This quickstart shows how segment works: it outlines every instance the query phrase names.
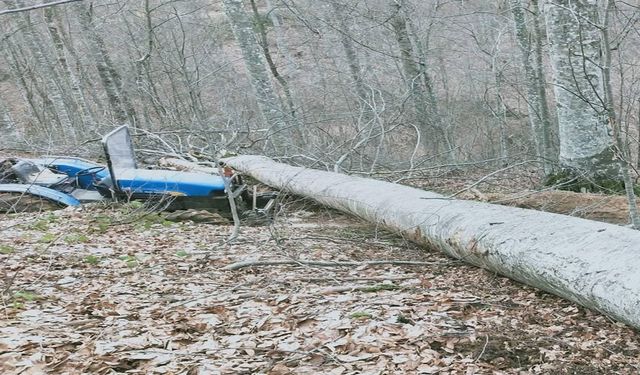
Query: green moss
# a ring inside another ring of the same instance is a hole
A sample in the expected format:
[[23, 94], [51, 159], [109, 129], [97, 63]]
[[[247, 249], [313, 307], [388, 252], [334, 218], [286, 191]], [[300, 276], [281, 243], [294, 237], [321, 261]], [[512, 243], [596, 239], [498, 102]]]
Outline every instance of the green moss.
[[387, 291], [400, 289], [400, 287], [396, 285], [390, 284], [378, 284], [373, 286], [362, 289], [363, 292], [373, 293], [381, 291]]
[[352, 313], [350, 317], [357, 320], [360, 319], [369, 319], [373, 318], [373, 315], [367, 312], [357, 311], [359, 312], [356, 312]]
[[41, 231], [43, 232], [48, 230], [49, 228], [49, 223], [47, 220], [41, 219], [40, 219], [31, 225], [31, 229], [34, 230]]
[[34, 293], [29, 291], [16, 291], [13, 295], [14, 301], [19, 301], [17, 302], [26, 301], [33, 301], [41, 298], [41, 297]]
[[138, 258], [132, 255], [123, 255], [119, 257], [119, 259], [125, 262], [127, 267], [130, 268], [135, 268], [139, 263]]
[[92, 222], [91, 230], [98, 233], [103, 234], [107, 232], [109, 228], [112, 224], [112, 220], [110, 217], [102, 215], [98, 215]]
[[[625, 190], [625, 185], [621, 178], [617, 179], [606, 176], [596, 176], [588, 178], [583, 177], [569, 169], [564, 169], [548, 176], [547, 176], [544, 182], [544, 186], [553, 186], [560, 190], [579, 192], [583, 192], [613, 194], [624, 194]], [[640, 186], [635, 185], [634, 188], [636, 195], [640, 194]]]
[[399, 314], [396, 318], [397, 323], [404, 324], [414, 324], [414, 321], [411, 319], [401, 314]]
[[271, 19], [268, 14], [266, 14], [260, 13], [260, 14], [256, 16], [254, 14], [253, 21], [254, 27], [257, 32], [259, 32], [260, 23], [265, 30], [269, 28], [273, 27], [273, 23]]
[[52, 233], [45, 233], [40, 239], [38, 242], [41, 243], [51, 243], [57, 239], [58, 237], [58, 236]]
[[12, 246], [2, 244], [4, 245], [0, 245], [0, 254], [6, 255], [11, 254], [15, 252], [15, 248]]
[[141, 231], [145, 231], [158, 226], [167, 227], [171, 227], [174, 223], [165, 219], [163, 216], [153, 213], [152, 214], [146, 215], [140, 218], [136, 221], [135, 226], [136, 230]]
[[101, 259], [98, 257], [94, 255], [88, 255], [82, 260], [86, 263], [92, 265], [97, 265], [100, 263]]
[[64, 237], [64, 242], [70, 245], [75, 244], [85, 243], [89, 242], [90, 238], [83, 234], [75, 233], [77, 234], [72, 234]]

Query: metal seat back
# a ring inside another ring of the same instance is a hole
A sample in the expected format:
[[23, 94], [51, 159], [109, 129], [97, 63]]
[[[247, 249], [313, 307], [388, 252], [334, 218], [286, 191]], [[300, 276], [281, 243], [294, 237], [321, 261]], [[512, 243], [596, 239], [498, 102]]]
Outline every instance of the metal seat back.
[[115, 189], [120, 190], [117, 182], [119, 173], [124, 170], [131, 169], [137, 169], [137, 164], [135, 160], [135, 154], [128, 125], [123, 125], [110, 132], [102, 138], [102, 143], [107, 161], [107, 163], [111, 176], [112, 181]]

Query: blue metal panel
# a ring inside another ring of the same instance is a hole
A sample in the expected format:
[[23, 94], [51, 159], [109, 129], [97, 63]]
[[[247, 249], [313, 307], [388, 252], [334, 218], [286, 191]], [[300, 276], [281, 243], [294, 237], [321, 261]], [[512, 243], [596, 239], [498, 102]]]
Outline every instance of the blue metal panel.
[[117, 182], [120, 189], [129, 193], [156, 194], [178, 193], [187, 196], [197, 197], [198, 196], [207, 196], [224, 191], [224, 182], [223, 177], [201, 173], [184, 172], [164, 170], [124, 169], [119, 171]]
[[20, 193], [37, 196], [68, 206], [78, 206], [82, 203], [70, 195], [52, 189], [37, 185], [17, 184], [0, 184], [0, 192], [5, 192]]
[[[97, 172], [90, 175], [83, 175], [77, 178], [78, 186], [83, 189], [94, 190], [93, 182], [97, 181], [109, 176], [109, 173], [105, 166], [84, 159], [71, 157], [44, 157], [46, 158], [34, 159], [30, 159], [34, 162], [54, 169], [75, 178], [78, 173], [92, 169]], [[105, 169], [100, 170], [98, 169], [102, 167]]]

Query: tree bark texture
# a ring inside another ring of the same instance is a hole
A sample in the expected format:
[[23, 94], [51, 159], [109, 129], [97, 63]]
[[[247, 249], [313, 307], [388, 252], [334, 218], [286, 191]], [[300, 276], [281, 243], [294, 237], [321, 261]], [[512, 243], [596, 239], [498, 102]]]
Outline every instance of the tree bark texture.
[[271, 128], [270, 135], [271, 141], [278, 152], [287, 148], [289, 141], [287, 137], [285, 115], [272, 83], [263, 54], [262, 50], [256, 38], [253, 22], [244, 8], [242, 0], [223, 0], [225, 13], [230, 22], [236, 40], [240, 48], [258, 104], [260, 110], [266, 123]]
[[358, 58], [353, 41], [350, 36], [350, 32], [345, 15], [347, 10], [345, 6], [336, 2], [332, 2], [331, 5], [335, 16], [338, 21], [338, 29], [340, 33], [340, 42], [343, 48], [348, 66], [350, 75], [355, 87], [356, 94], [358, 95], [360, 101], [368, 102], [369, 95], [369, 91], [364, 82], [363, 75], [363, 70]]
[[[407, 86], [412, 96], [422, 134], [424, 145], [427, 150], [433, 144], [432, 139], [440, 136], [446, 146], [445, 152], [450, 163], [456, 164], [455, 148], [449, 129], [443, 124], [440, 118], [439, 104], [433, 86], [433, 81], [426, 69], [426, 58], [416, 53], [412, 44], [406, 11], [403, 7], [404, 3], [393, 0], [389, 3], [391, 14], [389, 21], [394, 32], [399, 49], [402, 68]], [[430, 150], [436, 153], [440, 150]]]
[[605, 95], [603, 87], [602, 60], [602, 46], [598, 24], [598, 8], [597, 1], [547, 0], [545, 9], [548, 37], [551, 47], [551, 58], [557, 106], [560, 137], [560, 163], [565, 167], [577, 169], [589, 176], [600, 176], [618, 179], [619, 171], [618, 164], [614, 162], [613, 139], [609, 125], [605, 102]]
[[0, 98], [0, 150], [7, 148], [17, 148], [19, 142], [19, 138], [18, 129], [15, 123], [2, 98]]
[[606, 0], [603, 12], [603, 20], [601, 29], [603, 65], [602, 64], [603, 78], [603, 83], [605, 95], [605, 106], [607, 110], [610, 125], [613, 130], [618, 156], [619, 167], [629, 204], [629, 208], [630, 218], [634, 229], [640, 229], [640, 215], [638, 211], [634, 189], [634, 182], [630, 174], [630, 170], [631, 166], [630, 162], [631, 156], [627, 145], [623, 137], [621, 124], [615, 109], [613, 91], [611, 81], [611, 49], [609, 33], [609, 24], [610, 14], [613, 10], [614, 5], [613, 0]]
[[522, 0], [510, 0], [517, 42], [522, 56], [522, 62], [525, 73], [526, 83], [526, 90], [529, 120], [533, 137], [535, 141], [537, 154], [542, 159], [545, 175], [552, 173], [552, 162], [554, 158], [550, 143], [550, 123], [548, 106], [546, 99], [544, 72], [541, 59], [538, 55], [539, 51], [537, 47], [539, 35], [536, 31], [537, 26], [537, 15], [533, 16], [534, 32], [530, 33], [527, 24], [527, 19], [522, 4]]
[[137, 116], [133, 105], [124, 89], [122, 80], [119, 73], [115, 67], [105, 43], [101, 35], [97, 31], [93, 22], [93, 12], [92, 5], [88, 6], [83, 4], [78, 9], [78, 19], [85, 34], [86, 45], [90, 55], [94, 62], [102, 84], [106, 93], [109, 104], [113, 113], [114, 120], [119, 123], [123, 123], [127, 122], [133, 126], [137, 126]]
[[640, 327], [640, 259], [637, 255], [640, 245], [640, 232], [623, 227], [562, 215], [477, 202], [449, 199], [441, 195], [392, 183], [285, 165], [260, 156], [240, 156], [224, 160], [228, 165], [270, 186], [294, 194], [311, 198], [327, 206], [352, 214], [405, 236], [416, 243], [441, 251], [450, 256], [557, 295], [608, 315], [636, 328]]
[[[65, 96], [65, 88], [62, 81], [44, 48], [41, 36], [38, 32], [29, 14], [22, 14], [16, 17], [16, 22], [20, 29], [24, 31], [23, 38], [16, 43], [25, 51], [29, 51], [33, 57], [33, 63], [35, 68], [29, 72], [30, 77], [26, 80], [35, 82], [39, 73], [46, 91], [42, 92], [42, 99], [44, 103], [44, 107], [48, 109], [57, 126], [57, 134], [65, 134], [69, 131], [73, 131], [73, 120], [71, 112], [72, 107]], [[21, 1], [16, 1], [4, 0], [4, 2], [10, 9], [14, 9], [23, 5]]]
[[71, 95], [76, 105], [74, 109], [80, 116], [79, 126], [83, 128], [95, 129], [95, 124], [89, 104], [86, 101], [79, 79], [75, 73], [72, 66], [68, 62], [66, 55], [64, 39], [64, 32], [58, 28], [62, 25], [58, 21], [58, 16], [55, 8], [44, 8], [44, 18], [53, 44], [56, 57], [58, 64], [62, 71], [61, 75], [65, 78], [67, 84], [71, 92]]
[[271, 53], [267, 36], [267, 31], [263, 20], [255, 0], [250, 1], [253, 14], [255, 27], [257, 33], [259, 44], [263, 51], [263, 54], [273, 77], [280, 85], [284, 94], [286, 102], [287, 112], [290, 118], [288, 122], [290, 127], [300, 126], [297, 116], [293, 96], [288, 82], [283, 75], [281, 75]]

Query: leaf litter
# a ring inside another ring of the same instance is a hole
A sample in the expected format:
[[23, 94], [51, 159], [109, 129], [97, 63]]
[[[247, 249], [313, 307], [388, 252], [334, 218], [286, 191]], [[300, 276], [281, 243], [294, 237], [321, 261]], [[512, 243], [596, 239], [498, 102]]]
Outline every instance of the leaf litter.
[[[84, 210], [63, 210], [52, 213], [9, 215], [0, 222], [0, 249], [0, 259], [2, 303], [0, 314], [0, 372], [4, 374], [108, 374], [115, 373], [148, 374], [548, 374], [634, 374], [640, 371], [640, 337], [633, 329], [554, 296], [448, 258], [435, 251], [421, 249], [392, 234], [332, 211], [292, 209], [272, 227], [244, 227], [236, 242], [224, 243], [231, 227], [196, 224], [188, 222], [171, 223], [156, 219], [122, 220], [123, 210], [90, 206]], [[221, 269], [234, 262], [282, 260], [364, 262], [375, 260], [422, 261], [433, 265], [361, 265], [317, 268], [306, 263], [291, 265], [268, 265], [228, 271]]]

